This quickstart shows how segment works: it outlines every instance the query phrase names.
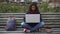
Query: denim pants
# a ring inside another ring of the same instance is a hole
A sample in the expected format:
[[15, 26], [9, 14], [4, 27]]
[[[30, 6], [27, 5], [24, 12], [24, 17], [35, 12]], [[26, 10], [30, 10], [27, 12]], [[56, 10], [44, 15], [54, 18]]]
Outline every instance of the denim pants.
[[43, 27], [44, 23], [42, 20], [40, 23], [39, 23], [35, 26], [31, 28], [30, 25], [29, 25], [24, 22], [21, 23], [23, 28], [31, 30], [29, 31], [31, 32]]

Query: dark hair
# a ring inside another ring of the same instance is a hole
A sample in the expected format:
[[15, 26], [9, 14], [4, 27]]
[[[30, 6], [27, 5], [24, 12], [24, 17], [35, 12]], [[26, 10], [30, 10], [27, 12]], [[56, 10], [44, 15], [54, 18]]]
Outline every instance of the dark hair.
[[35, 6], [35, 11], [38, 11], [39, 13], [39, 10], [37, 6], [38, 5], [34, 3], [29, 6], [29, 11], [32, 11], [32, 6]]

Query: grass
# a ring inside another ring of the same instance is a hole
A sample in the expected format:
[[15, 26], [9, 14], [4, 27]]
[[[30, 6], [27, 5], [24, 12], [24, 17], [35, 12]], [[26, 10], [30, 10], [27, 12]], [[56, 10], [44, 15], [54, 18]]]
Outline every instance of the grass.
[[[19, 5], [21, 4], [11, 3], [6, 4], [8, 3], [0, 3], [0, 13], [24, 13], [28, 10], [29, 4], [27, 4], [23, 6]], [[44, 5], [43, 3], [41, 7], [39, 7], [39, 11], [43, 13], [48, 12], [58, 12], [59, 14], [60, 10], [59, 11], [60, 7], [59, 9], [48, 8], [48, 4], [46, 3], [44, 3]]]

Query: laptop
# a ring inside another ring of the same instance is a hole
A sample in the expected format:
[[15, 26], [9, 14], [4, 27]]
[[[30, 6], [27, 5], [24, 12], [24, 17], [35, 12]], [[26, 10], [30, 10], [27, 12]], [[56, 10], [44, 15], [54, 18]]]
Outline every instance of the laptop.
[[40, 21], [40, 14], [25, 14], [25, 22], [28, 23], [39, 23]]

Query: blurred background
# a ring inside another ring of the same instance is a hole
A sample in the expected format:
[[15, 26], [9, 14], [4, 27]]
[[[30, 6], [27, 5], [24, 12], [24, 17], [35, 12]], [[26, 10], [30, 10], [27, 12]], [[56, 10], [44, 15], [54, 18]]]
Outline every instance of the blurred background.
[[[28, 10], [29, 6], [29, 5], [32, 1], [33, 0], [22, 0], [22, 1], [20, 0], [0, 0], [0, 13], [20, 13], [18, 12], [23, 13], [24, 13]], [[60, 11], [60, 0], [38, 0], [38, 3], [37, 1], [39, 8], [40, 12], [45, 13], [45, 12], [49, 13], [53, 12], [51, 13], [59, 13]], [[20, 2], [24, 1], [22, 2], [24, 2], [23, 6]]]

